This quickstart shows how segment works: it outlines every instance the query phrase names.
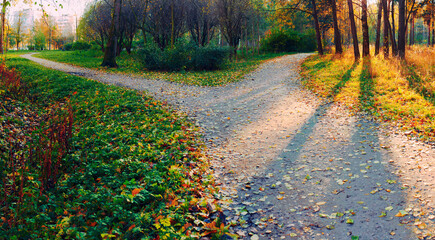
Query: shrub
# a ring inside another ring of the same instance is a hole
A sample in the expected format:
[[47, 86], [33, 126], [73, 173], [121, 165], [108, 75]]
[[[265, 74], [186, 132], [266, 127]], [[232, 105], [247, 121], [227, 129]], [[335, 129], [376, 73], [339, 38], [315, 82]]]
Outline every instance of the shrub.
[[191, 43], [178, 42], [173, 48], [167, 48], [163, 50], [154, 45], [147, 45], [146, 47], [139, 51], [139, 60], [144, 68], [151, 70], [175, 71], [188, 70], [212, 70], [219, 69], [224, 62], [229, 53], [228, 48], [214, 47], [200, 47], [196, 46]]
[[28, 90], [26, 84], [23, 83], [18, 73], [15, 69], [8, 69], [4, 63], [3, 62], [0, 66], [0, 93], [4, 92], [8, 97], [19, 99], [22, 99], [26, 97]]
[[91, 48], [91, 44], [84, 42], [77, 41], [72, 44], [72, 50], [89, 50]]
[[69, 44], [65, 44], [63, 47], [63, 50], [67, 51], [71, 51], [73, 47], [73, 43], [67, 43]]
[[311, 29], [301, 35], [301, 40], [299, 45], [300, 47], [299, 51], [315, 51], [317, 48], [317, 44], [315, 30]]
[[262, 42], [262, 50], [268, 52], [276, 52], [274, 53], [280, 52], [311, 51], [315, 51], [316, 45], [315, 36], [313, 30], [305, 33], [300, 33], [290, 30], [285, 31], [283, 30], [275, 30], [270, 32]]
[[139, 61], [140, 61], [143, 67], [149, 70], [159, 70], [162, 56], [162, 52], [158, 47], [151, 45], [146, 45], [143, 49], [138, 52], [139, 57]]
[[193, 53], [191, 57], [190, 64], [193, 70], [215, 70], [220, 68], [225, 61], [225, 60], [228, 56], [230, 51], [228, 48], [216, 47], [204, 47], [200, 48], [197, 48]]

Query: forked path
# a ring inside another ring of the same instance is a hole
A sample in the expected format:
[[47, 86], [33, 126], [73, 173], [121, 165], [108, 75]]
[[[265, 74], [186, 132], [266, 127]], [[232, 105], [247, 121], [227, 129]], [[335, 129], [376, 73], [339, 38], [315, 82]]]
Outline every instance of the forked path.
[[205, 87], [189, 86], [158, 80], [148, 80], [139, 77], [108, 73], [76, 67], [24, 55], [24, 57], [48, 67], [103, 82], [148, 92], [156, 98], [165, 101], [194, 118], [203, 130], [217, 180], [221, 185], [222, 198], [234, 203], [222, 202], [226, 220], [238, 224], [232, 229], [244, 239], [352, 239], [416, 239], [416, 232], [422, 236], [428, 236], [434, 205], [433, 186], [435, 171], [429, 159], [435, 159], [435, 154], [429, 146], [409, 140], [403, 136], [381, 131], [383, 127], [364, 116], [355, 116], [336, 104], [324, 103], [311, 93], [300, 86], [299, 65], [309, 54], [297, 54], [282, 57], [266, 62], [240, 82], [221, 87]]

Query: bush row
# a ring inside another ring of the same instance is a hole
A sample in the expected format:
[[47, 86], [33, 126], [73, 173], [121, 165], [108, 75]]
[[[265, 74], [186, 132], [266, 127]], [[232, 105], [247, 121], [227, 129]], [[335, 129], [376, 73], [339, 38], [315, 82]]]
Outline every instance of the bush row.
[[63, 50], [67, 51], [76, 50], [89, 50], [91, 48], [91, 44], [90, 44], [86, 42], [76, 41], [78, 42], [69, 43], [64, 45]]
[[210, 46], [204, 47], [199, 47], [193, 44], [181, 43], [177, 43], [174, 47], [170, 47], [163, 50], [152, 44], [145, 46], [143, 50], [139, 50], [139, 59], [143, 67], [149, 70], [177, 71], [184, 70], [213, 70], [220, 69], [225, 62], [230, 52], [229, 48], [217, 47]]

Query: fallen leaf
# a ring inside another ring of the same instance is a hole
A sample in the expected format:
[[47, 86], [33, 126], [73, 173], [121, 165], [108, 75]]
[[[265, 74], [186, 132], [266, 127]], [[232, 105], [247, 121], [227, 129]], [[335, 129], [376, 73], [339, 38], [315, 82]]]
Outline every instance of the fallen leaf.
[[335, 227], [334, 225], [326, 225], [326, 227], [328, 230], [332, 230], [336, 228]]
[[133, 190], [132, 192], [133, 198], [135, 196], [143, 190], [143, 188], [137, 188]]
[[409, 214], [407, 213], [409, 212], [402, 210], [401, 210], [394, 216], [399, 217], [403, 217]]
[[416, 226], [421, 230], [428, 228], [426, 227], [428, 226], [424, 223], [421, 223]]

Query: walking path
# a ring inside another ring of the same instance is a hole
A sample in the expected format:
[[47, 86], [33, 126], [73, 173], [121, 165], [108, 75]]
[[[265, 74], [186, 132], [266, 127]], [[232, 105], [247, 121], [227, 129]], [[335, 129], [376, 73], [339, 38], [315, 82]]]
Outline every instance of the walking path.
[[433, 224], [435, 201], [434, 190], [435, 184], [435, 170], [431, 161], [435, 159], [435, 152], [429, 145], [410, 140], [399, 134], [394, 134], [365, 115], [356, 116], [334, 103], [324, 103], [311, 93], [300, 86], [299, 66], [301, 61], [310, 54], [289, 55], [266, 62], [240, 82], [221, 87], [206, 87], [188, 86], [160, 80], [149, 80], [138, 77], [96, 71], [36, 58], [29, 54], [22, 56], [44, 66], [103, 82], [148, 92], [158, 99], [165, 101], [194, 118], [202, 129], [216, 178], [221, 187], [222, 199], [234, 202], [226, 204], [223, 200], [223, 207], [227, 220], [239, 224], [233, 228], [244, 239], [358, 239], [408, 239], [416, 239], [416, 235], [427, 236]]

